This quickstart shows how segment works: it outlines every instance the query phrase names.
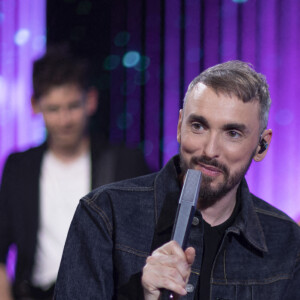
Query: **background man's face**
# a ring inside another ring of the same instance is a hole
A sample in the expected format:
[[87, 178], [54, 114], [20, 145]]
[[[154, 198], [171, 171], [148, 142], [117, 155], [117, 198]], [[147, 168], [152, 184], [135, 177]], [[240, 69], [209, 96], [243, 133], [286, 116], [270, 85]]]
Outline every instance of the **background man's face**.
[[231, 96], [224, 94], [217, 95], [212, 89], [200, 83], [189, 94], [183, 111], [180, 112], [177, 134], [177, 139], [180, 144], [181, 163], [184, 171], [188, 168], [201, 170], [203, 175], [200, 196], [200, 200], [203, 209], [212, 205], [229, 191], [237, 187], [250, 165], [256, 150], [259, 138], [259, 105], [258, 101], [244, 103], [235, 96]]
[[71, 150], [72, 148], [77, 146], [82, 139], [86, 132], [89, 117], [90, 113], [88, 107], [88, 102], [87, 95], [75, 85], [65, 85], [52, 88], [49, 93], [41, 97], [35, 105], [37, 107], [36, 111], [42, 112], [48, 134], [49, 142], [57, 147]]

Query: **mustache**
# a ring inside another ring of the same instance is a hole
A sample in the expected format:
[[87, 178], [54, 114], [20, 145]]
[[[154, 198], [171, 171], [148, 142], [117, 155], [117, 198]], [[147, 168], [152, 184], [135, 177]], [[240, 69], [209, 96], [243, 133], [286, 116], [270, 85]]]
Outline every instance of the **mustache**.
[[226, 175], [230, 174], [229, 173], [229, 171], [227, 167], [223, 164], [219, 162], [215, 159], [212, 159], [206, 156], [199, 156], [197, 157], [195, 156], [191, 158], [191, 163], [195, 165], [197, 164], [201, 164], [201, 163], [206, 165], [215, 167], [221, 170]]

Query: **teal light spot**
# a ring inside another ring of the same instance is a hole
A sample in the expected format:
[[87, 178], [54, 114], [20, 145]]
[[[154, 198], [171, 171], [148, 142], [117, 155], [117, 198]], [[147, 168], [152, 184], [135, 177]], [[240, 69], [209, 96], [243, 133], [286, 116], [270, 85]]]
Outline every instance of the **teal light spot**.
[[120, 32], [119, 32], [114, 39], [114, 42], [116, 46], [121, 47], [126, 46], [128, 43], [130, 39], [130, 34], [128, 32], [124, 31]]
[[124, 67], [131, 68], [136, 66], [140, 60], [140, 56], [139, 52], [135, 51], [129, 51], [123, 56], [123, 60], [122, 62]]
[[133, 118], [131, 114], [129, 113], [124, 113], [120, 114], [117, 120], [117, 125], [119, 129], [123, 130], [127, 129], [132, 126], [133, 122]]
[[113, 70], [117, 68], [120, 62], [120, 57], [117, 55], [108, 55], [110, 56], [106, 57], [103, 63], [103, 68], [107, 70]]
[[147, 56], [141, 56], [139, 61], [134, 68], [138, 71], [143, 71], [147, 69], [149, 67], [150, 63], [150, 58]]
[[231, 0], [235, 3], [245, 3], [249, 0]]

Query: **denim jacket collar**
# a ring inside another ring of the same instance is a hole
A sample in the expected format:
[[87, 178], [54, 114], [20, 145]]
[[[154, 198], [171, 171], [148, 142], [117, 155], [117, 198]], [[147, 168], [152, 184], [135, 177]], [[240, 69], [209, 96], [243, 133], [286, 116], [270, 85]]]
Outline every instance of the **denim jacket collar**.
[[254, 207], [253, 201], [245, 179], [244, 178], [241, 182], [239, 189], [241, 189], [241, 211], [232, 227], [228, 228], [228, 232], [233, 232], [237, 234], [241, 233], [250, 244], [258, 250], [263, 252], [267, 252], [268, 250], [264, 233], [258, 217]]
[[179, 162], [179, 156], [174, 156], [158, 174], [155, 179], [154, 186], [154, 197], [155, 217], [155, 221], [156, 225], [152, 244], [151, 251], [155, 250], [157, 248], [170, 240], [173, 226], [176, 214], [181, 188], [180, 184], [178, 180], [178, 172], [176, 169]]
[[[153, 250], [170, 240], [177, 209], [181, 188], [178, 178], [179, 155], [173, 157], [159, 173], [155, 179], [154, 187], [155, 193], [155, 218], [156, 226], [152, 246], [152, 250]], [[258, 217], [255, 210], [247, 184], [245, 179], [243, 179], [239, 188], [241, 191], [241, 211], [233, 225], [227, 230], [227, 233], [231, 232], [237, 234], [242, 234], [248, 242], [250, 244], [258, 250], [264, 252], [268, 251], [263, 231]]]

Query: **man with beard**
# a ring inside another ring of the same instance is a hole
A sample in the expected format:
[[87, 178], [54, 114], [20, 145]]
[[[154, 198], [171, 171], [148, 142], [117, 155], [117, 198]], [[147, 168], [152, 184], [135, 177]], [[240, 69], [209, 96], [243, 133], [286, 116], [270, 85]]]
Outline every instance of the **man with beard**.
[[[248, 64], [238, 61], [231, 61], [207, 69], [192, 81], [185, 96], [183, 109], [179, 113], [177, 139], [180, 145], [180, 156], [174, 156], [160, 172], [146, 176], [99, 188], [82, 199], [73, 218], [61, 263], [56, 290], [56, 299], [169, 299], [161, 290], [166, 289], [173, 292], [172, 298], [193, 299], [244, 299], [266, 300], [269, 296], [273, 299], [300, 299], [300, 230], [297, 224], [286, 215], [249, 192], [244, 176], [253, 159], [258, 162], [264, 159], [273, 133], [267, 126], [270, 101], [268, 86], [263, 75], [255, 72]], [[200, 170], [203, 178], [201, 184], [197, 207], [186, 249], [182, 250], [176, 242], [170, 239], [183, 180], [188, 168]]]
[[[89, 81], [88, 62], [74, 57], [63, 47], [54, 47], [34, 63], [33, 70], [33, 90], [32, 105], [35, 112], [42, 114], [47, 132], [47, 139], [45, 143], [21, 153], [15, 153], [9, 156], [4, 169], [0, 192], [0, 300], [15, 299], [52, 299], [55, 282], [63, 249], [69, 226], [79, 199], [93, 188], [110, 182], [142, 175], [149, 172], [142, 153], [136, 149], [129, 149], [120, 145], [111, 145], [97, 133], [92, 135], [89, 126], [90, 116], [94, 113], [97, 107], [97, 92]], [[12, 292], [6, 273], [6, 259], [9, 248], [13, 243], [17, 248], [17, 259], [15, 276], [12, 286]]]

